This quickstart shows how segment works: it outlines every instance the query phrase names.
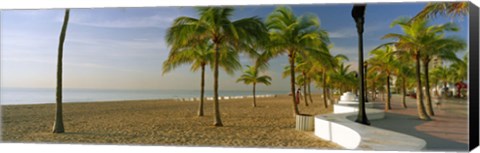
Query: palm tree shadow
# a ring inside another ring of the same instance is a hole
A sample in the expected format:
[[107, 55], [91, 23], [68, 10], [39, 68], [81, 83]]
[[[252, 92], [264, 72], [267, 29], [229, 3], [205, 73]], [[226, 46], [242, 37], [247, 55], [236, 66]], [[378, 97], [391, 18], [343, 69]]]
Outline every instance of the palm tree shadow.
[[[377, 120], [373, 120], [369, 122], [371, 122], [371, 126], [389, 130], [417, 137], [426, 141], [427, 142], [425, 150], [438, 151], [468, 151], [468, 144], [461, 143], [437, 137], [419, 131], [414, 127], [425, 123], [429, 121], [419, 120], [416, 116], [404, 115], [385, 112], [385, 119]], [[449, 131], [444, 131], [447, 132]]]

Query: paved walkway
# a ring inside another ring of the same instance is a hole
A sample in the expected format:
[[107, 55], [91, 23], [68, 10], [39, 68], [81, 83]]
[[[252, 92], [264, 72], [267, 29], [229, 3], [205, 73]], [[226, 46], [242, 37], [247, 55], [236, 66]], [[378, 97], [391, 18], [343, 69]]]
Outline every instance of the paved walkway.
[[[403, 108], [401, 104], [401, 95], [392, 95], [392, 109], [385, 114], [385, 119], [381, 120], [375, 120], [371, 121], [371, 125], [377, 127], [407, 134], [423, 139], [428, 143], [425, 150], [438, 151], [468, 151], [468, 105], [466, 104], [466, 100], [460, 101], [458, 100], [454, 101], [450, 100], [446, 101], [441, 101], [441, 106], [434, 106], [434, 110], [435, 116], [431, 116], [432, 121], [425, 121], [418, 119], [416, 104], [416, 99], [407, 98], [407, 109]], [[378, 107], [383, 110], [383, 105]], [[381, 98], [377, 98], [377, 101], [381, 101]]]

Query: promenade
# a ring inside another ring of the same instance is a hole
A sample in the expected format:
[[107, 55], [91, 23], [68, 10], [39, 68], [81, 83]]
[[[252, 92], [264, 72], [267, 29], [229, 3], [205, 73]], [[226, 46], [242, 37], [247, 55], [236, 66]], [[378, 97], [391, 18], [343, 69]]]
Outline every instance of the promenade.
[[[401, 104], [401, 95], [392, 95], [392, 104], [391, 102], [392, 109], [386, 112], [385, 119], [379, 120], [374, 120], [370, 121], [372, 126], [399, 132], [420, 138], [425, 140], [427, 143], [425, 150], [432, 151], [467, 151], [469, 138], [468, 129], [468, 107], [467, 100], [456, 99], [452, 100], [441, 100], [441, 106], [434, 105], [434, 110], [435, 116], [431, 116], [432, 121], [421, 121], [417, 116], [416, 99], [407, 97], [407, 109], [403, 108]], [[377, 109], [384, 109], [383, 105], [379, 105]], [[382, 100], [377, 98], [377, 102]]]

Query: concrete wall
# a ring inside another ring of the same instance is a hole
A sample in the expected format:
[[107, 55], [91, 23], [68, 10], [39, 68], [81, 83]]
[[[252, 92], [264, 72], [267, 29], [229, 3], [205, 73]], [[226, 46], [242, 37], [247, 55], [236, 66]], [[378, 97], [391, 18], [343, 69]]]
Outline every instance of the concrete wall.
[[[401, 133], [364, 125], [360, 124], [348, 119], [357, 115], [357, 106], [336, 104], [334, 106], [334, 113], [332, 114], [319, 115], [315, 116], [315, 127], [314, 134], [323, 139], [334, 142], [347, 149], [364, 150], [383, 150], [406, 151], [416, 151], [421, 150], [426, 146], [426, 142], [422, 139]], [[383, 119], [385, 115], [384, 111], [379, 109], [367, 108], [366, 111], [369, 120]]]

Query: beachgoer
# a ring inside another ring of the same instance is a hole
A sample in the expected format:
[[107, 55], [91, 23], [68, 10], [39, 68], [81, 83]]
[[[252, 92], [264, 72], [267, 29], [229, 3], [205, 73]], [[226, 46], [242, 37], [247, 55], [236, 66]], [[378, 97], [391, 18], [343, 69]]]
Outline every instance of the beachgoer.
[[299, 104], [300, 102], [301, 94], [301, 90], [299, 87], [296, 93], [296, 104]]

